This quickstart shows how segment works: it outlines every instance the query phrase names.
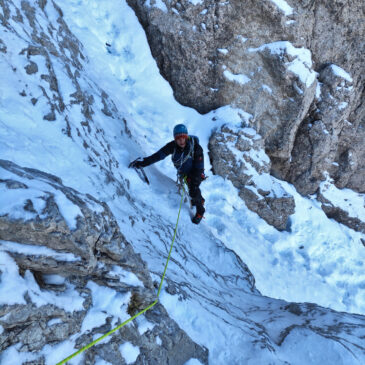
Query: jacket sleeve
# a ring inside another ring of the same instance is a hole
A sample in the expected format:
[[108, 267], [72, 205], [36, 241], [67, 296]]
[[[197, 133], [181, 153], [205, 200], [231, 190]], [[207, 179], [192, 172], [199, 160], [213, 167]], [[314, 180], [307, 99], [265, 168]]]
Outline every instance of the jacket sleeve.
[[204, 174], [204, 157], [203, 150], [199, 143], [196, 143], [195, 146], [194, 150], [193, 169], [193, 173], [198, 175], [200, 176], [203, 172]]
[[155, 153], [147, 157], [145, 157], [141, 163], [141, 166], [144, 167], [148, 166], [166, 158], [169, 155], [173, 153], [174, 147], [174, 141], [172, 141], [167, 144], [158, 151]]

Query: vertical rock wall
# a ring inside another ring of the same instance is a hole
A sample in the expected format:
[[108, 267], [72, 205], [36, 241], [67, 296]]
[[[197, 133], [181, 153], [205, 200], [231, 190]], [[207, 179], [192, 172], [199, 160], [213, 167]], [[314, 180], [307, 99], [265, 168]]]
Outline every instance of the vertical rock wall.
[[[146, 31], [150, 46], [162, 74], [172, 85], [176, 99], [183, 104], [193, 107], [203, 113], [227, 104], [241, 108], [253, 115], [251, 124], [265, 140], [265, 148], [272, 161], [272, 174], [295, 184], [301, 193], [310, 194], [316, 191], [323, 176], [323, 171], [329, 171], [339, 187], [348, 187], [360, 192], [365, 192], [364, 125], [365, 112], [364, 65], [363, 56], [365, 52], [365, 26], [363, 21], [365, 14], [365, 3], [361, 0], [346, 1], [330, 0], [320, 2], [309, 0], [298, 2], [290, 1], [276, 2], [269, 0], [256, 0], [202, 1], [176, 0], [150, 1], [138, 0], [128, 2], [135, 10]], [[351, 81], [342, 87], [337, 75], [329, 75], [329, 65], [339, 66], [350, 75]], [[316, 147], [326, 142], [326, 149], [319, 152]], [[314, 129], [308, 138], [308, 125], [313, 125]], [[327, 130], [328, 134], [320, 136], [320, 130]], [[354, 144], [348, 144], [351, 138], [355, 139]], [[322, 85], [324, 90], [321, 98], [320, 90]]]

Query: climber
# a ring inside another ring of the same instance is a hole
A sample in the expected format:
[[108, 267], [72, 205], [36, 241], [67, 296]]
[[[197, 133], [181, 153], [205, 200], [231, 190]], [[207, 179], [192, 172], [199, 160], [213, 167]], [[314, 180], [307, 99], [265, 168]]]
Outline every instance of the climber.
[[205, 178], [204, 171], [204, 161], [203, 150], [199, 143], [199, 139], [195, 136], [189, 136], [187, 128], [184, 124], [179, 124], [174, 127], [173, 132], [174, 140], [168, 143], [157, 152], [143, 159], [138, 159], [130, 163], [129, 168], [139, 168], [147, 166], [164, 159], [169, 155], [172, 155], [172, 161], [176, 169], [180, 180], [186, 178], [192, 205], [196, 207], [196, 214], [192, 219], [192, 223], [199, 224], [205, 212], [204, 203], [205, 201], [201, 194], [199, 186]]

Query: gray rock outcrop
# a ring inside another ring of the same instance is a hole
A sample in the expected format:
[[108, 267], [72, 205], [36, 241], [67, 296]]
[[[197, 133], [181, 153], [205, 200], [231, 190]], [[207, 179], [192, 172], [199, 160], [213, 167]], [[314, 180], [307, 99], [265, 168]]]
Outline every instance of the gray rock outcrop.
[[[352, 146], [347, 140], [347, 147], [343, 146], [345, 141], [343, 130], [354, 131], [354, 127], [348, 120], [350, 112], [350, 107], [353, 103], [354, 96], [353, 89], [353, 79], [336, 66], [331, 64], [324, 68], [319, 75], [320, 89], [316, 104], [313, 104], [309, 115], [301, 125], [296, 135], [296, 141], [291, 153], [291, 164], [286, 179], [294, 183], [299, 192], [306, 194], [312, 194], [317, 191], [320, 181], [324, 180], [328, 171], [337, 181], [337, 186], [344, 187], [354, 174], [359, 166], [355, 150], [361, 153], [362, 147], [359, 142], [362, 138], [361, 130]], [[365, 191], [362, 183], [358, 185], [358, 190]], [[345, 162], [345, 157], [339, 157], [343, 152], [348, 157]]]
[[[365, 100], [364, 80], [365, 26], [363, 21], [365, 5], [362, 0], [348, 2], [327, 0], [323, 2], [307, 0], [299, 3], [291, 1], [279, 3], [264, 0], [198, 1], [179, 0], [149, 1], [129, 1], [145, 29], [152, 52], [163, 76], [170, 82], [177, 100], [204, 113], [227, 104], [238, 107], [253, 115], [252, 125], [265, 141], [265, 148], [272, 162], [271, 172], [274, 176], [292, 182], [302, 194], [310, 194], [317, 190], [320, 182], [324, 179], [322, 172], [326, 167], [339, 187], [347, 187], [364, 193], [365, 169], [365, 134], [364, 130]], [[330, 64], [339, 66], [351, 75], [351, 82], [342, 79], [331, 72]], [[316, 76], [315, 71], [319, 74], [319, 81], [322, 86], [322, 97], [316, 97]], [[314, 126], [309, 134], [307, 126]], [[321, 149], [322, 143], [326, 143], [326, 148]], [[354, 145], [348, 142], [355, 138]]]
[[267, 222], [279, 230], [287, 229], [289, 216], [295, 212], [295, 205], [294, 198], [283, 189], [278, 181], [270, 175], [270, 160], [264, 151], [264, 140], [251, 128], [237, 128], [226, 125], [211, 136], [209, 143], [210, 155], [214, 172], [215, 173], [231, 180], [234, 186], [239, 189], [239, 195], [245, 202], [249, 209], [255, 212]]
[[[108, 206], [89, 195], [84, 195], [64, 185], [59, 178], [35, 169], [22, 168], [9, 161], [0, 160], [0, 186], [3, 202], [0, 215], [0, 251], [8, 256], [14, 270], [19, 270], [19, 283], [23, 276], [28, 283], [27, 288], [19, 287], [17, 296], [19, 303], [0, 305], [0, 324], [4, 330], [0, 333], [0, 352], [16, 344], [20, 345], [20, 351], [37, 352], [48, 344], [57, 344], [75, 335], [76, 347], [81, 348], [115, 327], [125, 319], [108, 314], [103, 324], [84, 329], [87, 316], [93, 315], [92, 309], [98, 300], [92, 292], [101, 287], [120, 296], [121, 307], [130, 316], [145, 308], [156, 299], [156, 292], [146, 265], [123, 236]], [[168, 315], [165, 309], [158, 303], [145, 315], [153, 328], [144, 333], [139, 332], [138, 325], [124, 327], [107, 342], [96, 345], [85, 353], [87, 363], [94, 364], [98, 357], [115, 365], [125, 363], [119, 349], [120, 345], [128, 341], [139, 348], [138, 362], [154, 364], [166, 363], [183, 364], [191, 358], [198, 358], [202, 363], [207, 364], [207, 350], [193, 342]], [[0, 280], [16, 280], [7, 276], [0, 269]], [[36, 363], [44, 364], [44, 358], [40, 357]]]

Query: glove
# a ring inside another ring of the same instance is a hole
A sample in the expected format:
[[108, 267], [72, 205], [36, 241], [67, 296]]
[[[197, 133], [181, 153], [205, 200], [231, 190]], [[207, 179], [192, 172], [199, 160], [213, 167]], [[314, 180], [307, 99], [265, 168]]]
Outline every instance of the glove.
[[143, 167], [143, 163], [145, 161], [139, 158], [135, 160], [130, 163], [128, 167], [131, 168], [139, 168]]

